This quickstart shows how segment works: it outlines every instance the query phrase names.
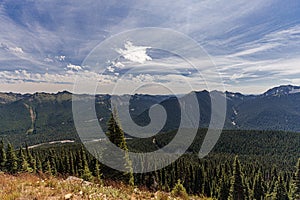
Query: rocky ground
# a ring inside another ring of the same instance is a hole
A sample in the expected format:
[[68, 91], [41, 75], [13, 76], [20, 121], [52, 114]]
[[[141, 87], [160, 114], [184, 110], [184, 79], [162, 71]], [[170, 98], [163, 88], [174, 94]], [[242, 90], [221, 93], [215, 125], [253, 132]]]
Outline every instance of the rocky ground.
[[[173, 197], [168, 193], [159, 191], [155, 192], [151, 192], [142, 189], [129, 187], [121, 184], [113, 184], [110, 186], [105, 186], [98, 184], [94, 184], [75, 177], [69, 177], [66, 179], [53, 177], [49, 177], [40, 175], [40, 176], [29, 174], [7, 175], [9, 174], [0, 173], [0, 200], [46, 200], [75, 199], [73, 200], [82, 199], [97, 199], [101, 200], [108, 199], [106, 200], [122, 199], [126, 200], [153, 199], [153, 200], [158, 199], [164, 200], [171, 199], [183, 199], [179, 197]], [[200, 200], [200, 197], [191, 197], [188, 199], [195, 199]]]

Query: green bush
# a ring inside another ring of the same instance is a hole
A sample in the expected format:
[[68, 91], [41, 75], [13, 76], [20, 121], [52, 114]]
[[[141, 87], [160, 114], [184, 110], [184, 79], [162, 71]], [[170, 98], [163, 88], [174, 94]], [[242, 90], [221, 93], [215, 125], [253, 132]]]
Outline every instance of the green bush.
[[178, 180], [176, 184], [172, 190], [171, 193], [171, 195], [175, 197], [179, 197], [183, 199], [188, 199], [188, 195], [186, 191], [186, 190], [183, 185], [182, 185], [180, 180]]

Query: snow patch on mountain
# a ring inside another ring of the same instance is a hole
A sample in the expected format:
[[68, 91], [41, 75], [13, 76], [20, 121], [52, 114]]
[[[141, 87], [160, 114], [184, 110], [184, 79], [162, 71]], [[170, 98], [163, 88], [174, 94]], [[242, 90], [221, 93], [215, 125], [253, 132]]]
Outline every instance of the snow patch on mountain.
[[281, 86], [273, 88], [264, 93], [263, 96], [280, 96], [287, 95], [291, 94], [300, 93], [300, 87], [296, 86], [288, 85], [283, 85], [285, 86]]

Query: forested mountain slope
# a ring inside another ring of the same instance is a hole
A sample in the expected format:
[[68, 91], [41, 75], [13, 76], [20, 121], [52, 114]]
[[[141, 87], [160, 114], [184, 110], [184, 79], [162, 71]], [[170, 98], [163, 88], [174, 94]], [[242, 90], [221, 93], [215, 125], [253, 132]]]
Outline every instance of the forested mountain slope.
[[[18, 141], [17, 146], [21, 142], [30, 144], [35, 144], [52, 141], [63, 140], [79, 140], [77, 135], [73, 120], [72, 109], [72, 94], [65, 91], [54, 94], [43, 93], [27, 94], [0, 93], [0, 137], [8, 138], [12, 141]], [[227, 106], [226, 118], [224, 127], [225, 129], [260, 130], [267, 130], [300, 131], [300, 98], [299, 87], [293, 86], [280, 86], [269, 90], [265, 93], [261, 95], [245, 95], [238, 93], [226, 92]], [[149, 113], [149, 108], [158, 103], [165, 107], [168, 116], [166, 123], [161, 132], [168, 132], [179, 128], [181, 111], [179, 105], [178, 100], [175, 96], [149, 95], [136, 94], [130, 97], [130, 113], [133, 120], [139, 125], [146, 125], [150, 122]], [[111, 95], [96, 95], [95, 100], [95, 106], [97, 114], [97, 119], [90, 120], [98, 120], [102, 128], [106, 131], [106, 124], [111, 111], [110, 99]], [[195, 92], [199, 103], [200, 115], [200, 127], [204, 128], [208, 126], [210, 121], [211, 108], [210, 93], [206, 91]], [[89, 95], [79, 95], [80, 99], [91, 98]], [[121, 96], [116, 98], [124, 98]], [[180, 97], [185, 98], [186, 96]]]

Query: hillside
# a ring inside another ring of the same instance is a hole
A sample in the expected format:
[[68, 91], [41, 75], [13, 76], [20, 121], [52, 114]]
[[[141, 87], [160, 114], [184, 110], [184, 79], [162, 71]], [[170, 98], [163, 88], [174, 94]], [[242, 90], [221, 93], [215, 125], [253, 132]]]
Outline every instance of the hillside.
[[[38, 199], [49, 200], [70, 199], [81, 200], [87, 199], [91, 200], [96, 199], [102, 199], [113, 200], [117, 199], [122, 200], [129, 200], [148, 199], [159, 200], [168, 199], [170, 200], [183, 199], [179, 197], [172, 197], [170, 193], [163, 192], [159, 191], [155, 192], [151, 192], [145, 189], [134, 188], [124, 185], [116, 183], [110, 183], [110, 186], [106, 186], [84, 182], [80, 179], [75, 177], [70, 177], [66, 179], [55, 177], [49, 177], [45, 175], [19, 174], [15, 175], [11, 175], [0, 173], [0, 199], [3, 200], [17, 199], [21, 200]], [[190, 196], [190, 199], [199, 200], [204, 200], [209, 198], [202, 198], [194, 196]]]
[[[70, 140], [79, 141], [79, 139], [74, 125], [72, 111], [72, 94], [65, 91], [54, 94], [44, 93], [26, 94], [0, 93], [0, 137], [9, 139], [16, 146], [27, 144], [32, 145], [47, 142], [65, 140]], [[227, 110], [224, 128], [232, 130], [234, 129], [251, 130], [279, 130], [300, 132], [300, 103], [300, 95], [298, 87], [289, 85], [272, 88], [265, 93], [260, 95], [245, 95], [238, 93], [226, 92], [227, 104]], [[178, 101], [174, 96], [146, 95], [137, 94], [130, 97], [129, 112], [134, 122], [139, 125], [144, 126], [150, 122], [149, 113], [149, 109], [152, 105], [159, 104], [166, 108], [167, 120], [161, 132], [168, 132], [179, 128], [181, 112]], [[111, 112], [110, 95], [95, 95], [95, 106], [97, 115], [97, 119], [89, 119], [92, 120], [98, 120], [102, 128], [106, 131], [106, 124]], [[200, 114], [200, 127], [203, 128], [207, 127], [210, 121], [211, 106], [210, 93], [206, 91], [200, 91], [196, 93], [199, 104]], [[83, 101], [87, 98], [92, 98], [88, 95], [78, 95], [79, 101]], [[117, 97], [118, 101], [123, 102], [121, 101], [127, 95]], [[180, 98], [185, 99], [186, 95]]]

